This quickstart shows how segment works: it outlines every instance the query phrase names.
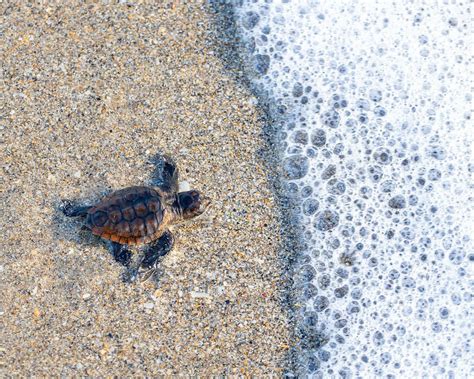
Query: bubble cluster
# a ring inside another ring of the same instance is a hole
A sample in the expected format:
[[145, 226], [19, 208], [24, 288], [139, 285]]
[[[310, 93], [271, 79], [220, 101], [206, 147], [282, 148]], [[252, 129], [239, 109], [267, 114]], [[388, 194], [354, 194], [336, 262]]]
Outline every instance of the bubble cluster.
[[242, 52], [250, 80], [257, 94], [270, 110], [273, 120], [281, 126], [279, 133], [284, 185], [300, 205], [294, 209], [300, 225], [303, 250], [298, 252], [294, 281], [297, 300], [295, 365], [293, 374], [317, 377], [474, 377], [470, 362], [472, 325], [473, 261], [472, 136], [470, 132], [472, 59], [468, 53], [470, 10], [466, 2], [420, 2], [285, 0], [245, 0], [235, 4], [235, 17], [243, 42]]

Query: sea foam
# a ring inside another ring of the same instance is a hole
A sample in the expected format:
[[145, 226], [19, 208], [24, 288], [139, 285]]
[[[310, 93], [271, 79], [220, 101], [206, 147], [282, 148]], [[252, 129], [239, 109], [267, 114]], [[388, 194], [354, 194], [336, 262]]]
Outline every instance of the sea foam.
[[243, 55], [251, 83], [262, 102], [267, 104], [274, 120], [281, 125], [279, 132], [282, 175], [288, 194], [296, 199], [302, 246], [295, 271], [296, 311], [295, 374], [319, 377], [473, 377], [471, 342], [472, 330], [473, 250], [472, 173], [474, 169], [472, 147], [471, 94], [472, 60], [469, 40], [470, 6], [467, 2], [445, 1], [408, 2], [376, 1], [260, 1], [240, 1], [234, 8], [236, 22], [243, 41]]

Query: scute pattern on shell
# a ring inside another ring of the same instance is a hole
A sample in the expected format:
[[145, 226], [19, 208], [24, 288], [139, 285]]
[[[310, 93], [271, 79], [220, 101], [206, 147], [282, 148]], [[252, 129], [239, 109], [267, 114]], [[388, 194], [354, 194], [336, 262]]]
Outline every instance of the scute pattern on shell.
[[115, 192], [105, 198], [99, 203], [89, 210], [86, 222], [92, 233], [106, 239], [123, 244], [136, 245], [150, 242], [160, 237], [162, 233], [160, 227], [163, 221], [164, 213], [163, 200], [160, 194], [153, 189], [148, 187], [130, 187]]

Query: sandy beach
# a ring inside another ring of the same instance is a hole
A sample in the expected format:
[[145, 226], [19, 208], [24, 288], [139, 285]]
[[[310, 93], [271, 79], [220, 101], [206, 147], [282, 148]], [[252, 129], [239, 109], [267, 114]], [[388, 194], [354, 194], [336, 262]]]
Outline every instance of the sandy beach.
[[[0, 51], [2, 74], [0, 85], [1, 142], [0, 161], [2, 166], [0, 207], [2, 239], [0, 249], [0, 376], [94, 376], [219, 375], [242, 374], [258, 376], [281, 373], [290, 343], [288, 320], [281, 302], [279, 253], [282, 227], [261, 150], [265, 148], [262, 116], [251, 93], [226, 70], [218, 53], [219, 45], [213, 13], [203, 4], [181, 6], [176, 2], [158, 6], [124, 4], [102, 5], [97, 4], [36, 6], [20, 2], [4, 2], [0, 7], [2, 29]], [[153, 156], [163, 151], [176, 159], [183, 179], [212, 198], [213, 206], [202, 220], [175, 229], [176, 248], [165, 258], [159, 283], [125, 284], [120, 279], [124, 269], [114, 261], [105, 244], [81, 228], [81, 221], [65, 218], [58, 210], [61, 199], [78, 199], [90, 204], [113, 190], [133, 185], [148, 185], [154, 169]]]

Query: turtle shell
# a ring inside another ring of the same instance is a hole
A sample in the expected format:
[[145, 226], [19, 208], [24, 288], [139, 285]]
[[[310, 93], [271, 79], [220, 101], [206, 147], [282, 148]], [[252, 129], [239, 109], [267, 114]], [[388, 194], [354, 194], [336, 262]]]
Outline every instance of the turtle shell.
[[152, 188], [146, 187], [130, 187], [115, 192], [105, 198], [100, 202], [88, 210], [86, 225], [91, 229], [92, 233], [106, 239], [123, 244], [133, 245], [137, 245], [151, 242], [160, 237], [163, 232], [163, 221], [165, 213], [162, 196]]

